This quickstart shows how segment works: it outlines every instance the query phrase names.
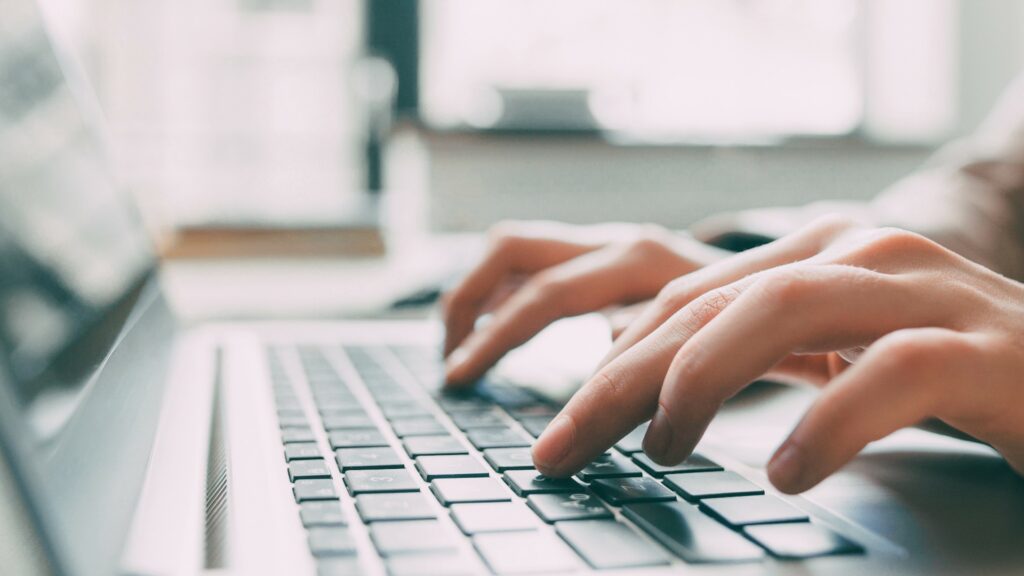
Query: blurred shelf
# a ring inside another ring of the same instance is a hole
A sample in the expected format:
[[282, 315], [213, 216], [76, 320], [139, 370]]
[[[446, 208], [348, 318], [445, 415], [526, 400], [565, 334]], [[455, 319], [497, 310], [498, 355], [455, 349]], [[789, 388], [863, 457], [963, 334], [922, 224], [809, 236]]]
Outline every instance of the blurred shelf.
[[385, 253], [385, 243], [380, 227], [370, 223], [356, 223], [350, 225], [324, 226], [224, 225], [191, 226], [178, 229], [166, 244], [161, 255], [166, 259], [283, 258], [317, 258], [338, 256], [355, 257], [379, 257]]

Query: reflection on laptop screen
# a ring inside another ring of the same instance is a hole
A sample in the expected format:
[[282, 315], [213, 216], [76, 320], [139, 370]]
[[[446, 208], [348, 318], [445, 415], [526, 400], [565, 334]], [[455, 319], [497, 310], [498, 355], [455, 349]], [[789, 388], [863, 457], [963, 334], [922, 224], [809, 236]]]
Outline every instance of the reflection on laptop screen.
[[88, 334], [93, 337], [114, 309], [125, 303], [151, 264], [151, 249], [135, 213], [114, 185], [96, 132], [81, 109], [81, 95], [66, 82], [67, 75], [49, 40], [37, 7], [31, 0], [1, 0], [0, 21], [0, 344], [22, 401], [26, 403], [53, 389], [72, 390], [104, 356], [101, 349], [87, 354], [73, 348]]

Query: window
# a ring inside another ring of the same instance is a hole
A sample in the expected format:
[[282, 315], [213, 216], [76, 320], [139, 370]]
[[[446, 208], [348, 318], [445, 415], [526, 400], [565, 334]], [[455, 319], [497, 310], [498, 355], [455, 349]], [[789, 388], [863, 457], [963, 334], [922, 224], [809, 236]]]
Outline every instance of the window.
[[[930, 42], [928, 51], [899, 65], [916, 66], [923, 74], [945, 65], [941, 32], [913, 35], [914, 29], [942, 27], [943, 19], [933, 15], [949, 3], [939, 2], [898, 10], [863, 0], [513, 0], [431, 0], [423, 5], [422, 112], [428, 123], [441, 128], [597, 129], [650, 139], [723, 140], [802, 135], [843, 135], [865, 127], [873, 110], [891, 111], [892, 107], [867, 102], [870, 95], [908, 94], [900, 85], [880, 90], [870, 84], [874, 76], [867, 42], [887, 40], [889, 31]], [[914, 125], [917, 134], [940, 131], [947, 120], [941, 107], [926, 120], [928, 126]], [[885, 81], [899, 81], [899, 69], [883, 66]], [[910, 93], [937, 92], [932, 85], [917, 83]], [[870, 21], [883, 32], [869, 35], [866, 27]], [[934, 82], [944, 81], [940, 74], [932, 74]]]

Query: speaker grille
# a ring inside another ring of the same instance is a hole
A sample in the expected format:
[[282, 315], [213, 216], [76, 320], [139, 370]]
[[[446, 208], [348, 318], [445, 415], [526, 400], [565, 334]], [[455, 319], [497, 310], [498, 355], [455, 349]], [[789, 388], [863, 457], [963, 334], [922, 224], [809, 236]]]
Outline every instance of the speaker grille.
[[218, 348], [216, 352], [216, 373], [214, 387], [213, 406], [210, 427], [206, 484], [205, 521], [205, 550], [204, 555], [205, 567], [209, 569], [223, 568], [227, 565], [229, 514], [230, 507], [229, 486], [229, 470], [225, 437], [222, 404], [222, 350]]

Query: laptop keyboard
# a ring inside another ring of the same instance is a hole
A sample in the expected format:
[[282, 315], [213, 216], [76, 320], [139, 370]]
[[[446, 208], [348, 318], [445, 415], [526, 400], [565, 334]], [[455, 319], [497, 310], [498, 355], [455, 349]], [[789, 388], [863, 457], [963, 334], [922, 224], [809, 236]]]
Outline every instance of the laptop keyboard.
[[[810, 518], [806, 513], [697, 452], [677, 466], [660, 466], [643, 454], [641, 445], [646, 426], [641, 426], [571, 479], [551, 479], [536, 473], [529, 448], [559, 409], [521, 388], [483, 384], [468, 393], [448, 394], [436, 390], [443, 368], [431, 349], [345, 347], [344, 354], [360, 378], [344, 377], [330, 358], [343, 363], [337, 351], [304, 346], [267, 349], [288, 478], [319, 574], [361, 574], [370, 566], [384, 566], [390, 575], [565, 572], [653, 567], [675, 563], [759, 562], [771, 557], [788, 560], [864, 552], [861, 546]], [[316, 412], [305, 410], [298, 379], [285, 367], [288, 356], [297, 359]], [[367, 535], [377, 556], [371, 559], [358, 545], [357, 533]]]

